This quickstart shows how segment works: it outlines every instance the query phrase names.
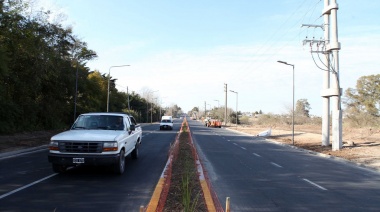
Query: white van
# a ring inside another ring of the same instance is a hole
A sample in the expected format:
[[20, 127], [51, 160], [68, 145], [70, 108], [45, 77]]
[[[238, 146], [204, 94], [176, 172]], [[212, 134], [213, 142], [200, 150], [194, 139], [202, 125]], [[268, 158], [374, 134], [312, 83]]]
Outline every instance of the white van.
[[171, 130], [173, 129], [173, 121], [172, 116], [162, 116], [160, 124], [160, 130], [166, 130], [164, 129]]

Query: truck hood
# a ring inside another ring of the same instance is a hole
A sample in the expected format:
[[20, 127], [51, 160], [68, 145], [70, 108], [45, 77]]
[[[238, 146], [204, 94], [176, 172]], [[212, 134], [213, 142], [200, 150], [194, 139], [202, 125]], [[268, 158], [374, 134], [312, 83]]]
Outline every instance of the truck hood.
[[52, 137], [51, 140], [60, 141], [112, 141], [116, 141], [118, 136], [120, 136], [127, 133], [126, 131], [106, 130], [70, 130], [58, 134]]

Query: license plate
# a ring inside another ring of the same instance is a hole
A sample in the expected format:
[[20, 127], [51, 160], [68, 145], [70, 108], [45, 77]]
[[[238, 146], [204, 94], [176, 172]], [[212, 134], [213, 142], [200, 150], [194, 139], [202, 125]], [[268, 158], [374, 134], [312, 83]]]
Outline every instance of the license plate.
[[73, 158], [73, 163], [80, 164], [80, 163], [84, 163], [84, 161], [85, 163], [84, 158]]

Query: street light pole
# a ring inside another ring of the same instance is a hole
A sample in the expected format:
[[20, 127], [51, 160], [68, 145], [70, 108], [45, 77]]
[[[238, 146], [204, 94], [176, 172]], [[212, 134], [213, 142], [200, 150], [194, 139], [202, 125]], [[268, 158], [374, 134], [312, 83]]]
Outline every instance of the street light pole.
[[[76, 114], [77, 100], [78, 84], [78, 68], [79, 64], [78, 60], [81, 58], [78, 56], [77, 55], [76, 62], [76, 78], [75, 87], [74, 104], [74, 123], [76, 119]], [[85, 57], [96, 56], [96, 54], [95, 53], [91, 53], [89, 54], [84, 55], [81, 57]]]
[[236, 128], [237, 130], [238, 122], [238, 92], [231, 90], [229, 91], [232, 92], [236, 94]]
[[213, 100], [216, 101], [218, 102], [218, 109], [219, 107], [219, 100]]
[[[146, 113], [147, 111], [146, 116], [146, 121], [148, 124], [148, 111], [149, 113], [148, 104], [150, 94], [155, 92], [160, 91], [158, 90], [156, 91], [152, 91], [148, 92], [148, 100], [146, 102], [146, 111], [147, 109]], [[150, 114], [150, 121], [151, 125], [153, 123], [152, 120], [152, 116], [153, 110], [152, 105], [151, 103]]]
[[295, 102], [294, 98], [295, 90], [294, 82], [295, 76], [294, 70], [295, 66], [294, 64], [290, 64], [286, 62], [282, 61], [278, 61], [276, 62], [282, 63], [286, 65], [292, 66], [293, 70], [293, 75], [292, 90], [293, 95], [292, 93], [293, 102], [292, 115], [292, 142], [294, 146], [294, 106]]
[[109, 112], [109, 103], [110, 87], [110, 72], [111, 68], [120, 67], [131, 66], [129, 65], [120, 65], [118, 66], [111, 66], [109, 69], [108, 78], [108, 82], [107, 97], [107, 112]]
[[153, 104], [153, 100], [155, 100], [155, 102], [157, 102], [157, 98], [153, 98], [152, 100], [151, 107], [152, 112], [151, 115], [151, 122], [152, 124], [152, 119], [153, 107], [152, 108]]

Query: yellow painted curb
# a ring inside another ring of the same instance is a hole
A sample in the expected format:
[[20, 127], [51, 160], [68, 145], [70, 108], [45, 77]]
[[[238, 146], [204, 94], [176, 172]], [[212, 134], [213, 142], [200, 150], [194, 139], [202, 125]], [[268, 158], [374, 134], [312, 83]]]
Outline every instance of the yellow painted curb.
[[200, 181], [206, 203], [208, 211], [212, 212], [216, 212], [216, 210], [211, 194], [206, 181], [204, 180], [202, 180]]
[[153, 194], [151, 199], [149, 203], [146, 211], [149, 212], [155, 212], [157, 208], [159, 200], [160, 200], [160, 196], [162, 192], [165, 180], [165, 178], [160, 178], [156, 186]]

